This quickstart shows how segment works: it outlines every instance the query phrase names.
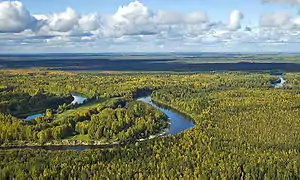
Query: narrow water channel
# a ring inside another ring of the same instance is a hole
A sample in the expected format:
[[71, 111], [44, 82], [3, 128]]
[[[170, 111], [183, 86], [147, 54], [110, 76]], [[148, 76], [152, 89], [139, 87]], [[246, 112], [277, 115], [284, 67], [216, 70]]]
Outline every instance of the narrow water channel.
[[74, 105], [77, 104], [82, 104], [88, 99], [86, 98], [74, 93], [71, 94], [74, 99], [74, 100], [70, 103]]
[[[81, 104], [82, 104], [88, 99], [86, 98], [74, 93], [73, 93], [71, 94], [74, 99], [71, 103], [72, 105]], [[36, 117], [40, 117], [44, 115], [43, 113], [37, 113], [39, 114], [35, 114], [28, 116], [23, 120], [28, 121], [34, 120]]]
[[[181, 132], [191, 128], [194, 127], [194, 123], [188, 118], [172, 109], [155, 103], [151, 100], [150, 96], [146, 96], [138, 99], [136, 100], [139, 100], [149, 104], [163, 112], [167, 115], [170, 120], [170, 129], [166, 132], [167, 136], [169, 134], [175, 135]], [[111, 148], [117, 146], [116, 144], [114, 144], [109, 145], [94, 145], [96, 146], [91, 145], [61, 146], [46, 146], [24, 147], [5, 147], [1, 149], [19, 149], [28, 148], [36, 149], [57, 150], [73, 150], [80, 151], [88, 149], [96, 149]], [[70, 104], [82, 104], [87, 99], [77, 94], [72, 94], [72, 95], [74, 99], [72, 103]], [[280, 78], [280, 82], [274, 84], [274, 87], [277, 88], [283, 87], [283, 86], [286, 81], [281, 75], [277, 76]], [[41, 116], [44, 114], [35, 114], [30, 116], [29, 116], [24, 120], [31, 120], [39, 116]]]
[[282, 76], [282, 75], [277, 76], [280, 78], [280, 82], [279, 83], [275, 83], [274, 86], [276, 88], [278, 88], [283, 87], [283, 86], [286, 81]]
[[[138, 100], [145, 102], [149, 104], [163, 112], [169, 117], [170, 121], [170, 128], [166, 133], [167, 135], [170, 134], [174, 135], [191, 128], [195, 125], [189, 118], [184, 116], [184, 115], [177, 112], [167, 107], [163, 107], [162, 105], [159, 105], [152, 101], [150, 96], [146, 96], [146, 97], [139, 98]], [[282, 75], [277, 76], [280, 78], [280, 82], [274, 84], [274, 87], [277, 88], [283, 87], [283, 86], [286, 81], [282, 76]]]
[[178, 134], [178, 133], [191, 128], [194, 127], [194, 123], [187, 117], [186, 117], [182, 114], [178, 113], [173, 110], [166, 107], [162, 107], [161, 105], [156, 104], [151, 100], [150, 96], [146, 96], [148, 97], [139, 98], [138, 100], [145, 102], [149, 104], [163, 112], [170, 118], [171, 125], [170, 123], [170, 129], [165, 133], [168, 134], [174, 134], [172, 135]]
[[[163, 112], [167, 115], [170, 121], [170, 128], [166, 133], [166, 135], [175, 135], [181, 132], [191, 128], [194, 126], [194, 123], [188, 118], [176, 111], [166, 107], [164, 107], [161, 105], [156, 104], [151, 100], [150, 96], [146, 96], [148, 97], [144, 97], [137, 99], [139, 100], [149, 104]], [[73, 150], [80, 151], [88, 149], [97, 149], [110, 148], [118, 146], [119, 145], [113, 144], [109, 145], [94, 145], [96, 146], [90, 145], [77, 145], [71, 146], [73, 145], [67, 146], [38, 146], [28, 147], [24, 146], [20, 147], [5, 147], [1, 149], [21, 149], [28, 148], [35, 149], [56, 150]]]

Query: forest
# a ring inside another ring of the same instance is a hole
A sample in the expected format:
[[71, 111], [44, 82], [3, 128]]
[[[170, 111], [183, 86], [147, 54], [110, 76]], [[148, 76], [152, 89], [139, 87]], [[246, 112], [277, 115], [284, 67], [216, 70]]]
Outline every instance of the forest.
[[[282, 88], [274, 88], [274, 83], [279, 81], [279, 77], [263, 72], [218, 72], [196, 73], [164, 73], [118, 74], [76, 73], [36, 69], [18, 70], [0, 70], [0, 145], [0, 173], [2, 179], [163, 179], [300, 179], [300, 73], [288, 73], [282, 74], [286, 82]], [[174, 135], [169, 135], [143, 141], [136, 140], [160, 133], [168, 127], [168, 116], [148, 104], [136, 100], [136, 98], [150, 94], [153, 101], [166, 105], [192, 118], [195, 124], [193, 128]], [[4, 149], [8, 145], [36, 144], [47, 145], [65, 140], [88, 142], [94, 140], [105, 143], [126, 142], [123, 146], [101, 149], [89, 149], [84, 151], [31, 149]], [[72, 92], [80, 93], [89, 99], [82, 105], [70, 105]], [[31, 121], [24, 121], [22, 115], [36, 112], [37, 108], [44, 109], [46, 114]]]

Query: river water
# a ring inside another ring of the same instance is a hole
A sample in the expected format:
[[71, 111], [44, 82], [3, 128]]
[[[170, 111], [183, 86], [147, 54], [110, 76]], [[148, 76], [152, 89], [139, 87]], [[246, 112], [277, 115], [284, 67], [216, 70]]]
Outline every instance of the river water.
[[70, 103], [74, 105], [77, 104], [82, 104], [88, 99], [86, 98], [74, 93], [72, 93], [72, 97], [75, 99]]
[[148, 95], [147, 97], [139, 98], [138, 100], [145, 102], [149, 104], [163, 112], [169, 117], [170, 121], [170, 129], [165, 133], [168, 134], [174, 134], [172, 135], [178, 134], [178, 133], [191, 128], [194, 127], [194, 123], [187, 117], [184, 116], [184, 115], [174, 111], [174, 110], [166, 108], [168, 107], [163, 107], [160, 105], [154, 103]]
[[[146, 96], [148, 97], [142, 97], [137, 100], [142, 101], [149, 104], [163, 112], [167, 115], [170, 121], [170, 128], [166, 131], [166, 135], [175, 135], [181, 132], [191, 128], [194, 127], [194, 123], [188, 118], [176, 111], [171, 109], [155, 103], [151, 100], [150, 96]], [[1, 148], [4, 149], [19, 149], [30, 148], [35, 149], [56, 150], [73, 150], [80, 151], [88, 149], [107, 148], [111, 148], [117, 146], [116, 144], [114, 144], [109, 145], [99, 145], [95, 146], [91, 145], [81, 145], [71, 146], [73, 145], [67, 146], [38, 146], [28, 147], [24, 146], [20, 147], [13, 147]], [[75, 103], [75, 104], [78, 102], [83, 103], [86, 99], [77, 95], [73, 94], [72, 93], [73, 98], [79, 101], [75, 102], [73, 100], [72, 104]], [[30, 116], [33, 118], [38, 117], [38, 116], [43, 114], [38, 114]]]
[[34, 120], [36, 117], [40, 117], [44, 115], [45, 114], [35, 114], [28, 116], [23, 120], [28, 121]]
[[[170, 128], [166, 133], [167, 135], [170, 134], [174, 135], [191, 128], [194, 127], [194, 123], [187, 117], [186, 117], [178, 112], [167, 107], [162, 107], [164, 106], [154, 103], [149, 96], [145, 97], [142, 97], [137, 100], [142, 101], [149, 104], [163, 112], [167, 115], [170, 120]], [[91, 146], [85, 145], [79, 145], [77, 146], [49, 146], [29, 147], [30, 148], [40, 149], [53, 150], [75, 150], [79, 151], [89, 149], [104, 148], [108, 148], [112, 146], [110, 145]], [[82, 104], [87, 99], [77, 94], [72, 94], [72, 95], [74, 99], [71, 104], [75, 105], [76, 104]], [[276, 88], [284, 87], [283, 86], [286, 81], [281, 75], [279, 75], [280, 81], [279, 83], [275, 83], [274, 86]], [[42, 114], [35, 114], [30, 116], [29, 116], [24, 120], [28, 121], [40, 116], [44, 115]], [[20, 147], [20, 149], [25, 148], [27, 147]]]
[[[88, 99], [86, 98], [85, 98], [77, 94], [73, 93], [71, 94], [74, 99], [71, 103], [73, 105], [78, 104], [82, 104]], [[28, 121], [34, 120], [37, 116], [38, 117], [43, 116], [45, 114], [39, 113], [37, 114], [35, 114], [28, 116], [23, 120]]]
[[276, 88], [278, 88], [283, 87], [283, 86], [286, 81], [281, 75], [277, 76], [280, 78], [280, 82], [279, 83], [275, 83], [274, 86]]

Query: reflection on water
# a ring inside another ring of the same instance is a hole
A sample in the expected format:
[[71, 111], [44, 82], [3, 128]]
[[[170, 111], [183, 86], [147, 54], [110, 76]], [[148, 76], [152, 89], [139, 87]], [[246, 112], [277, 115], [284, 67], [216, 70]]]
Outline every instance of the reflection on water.
[[[158, 109], [166, 114], [169, 118], [171, 123], [170, 124], [170, 128], [167, 132], [166, 134], [170, 134], [174, 135], [191, 128], [194, 127], [194, 123], [191, 121], [189, 117], [187, 117], [179, 112], [170, 108], [157, 103], [154, 103], [148, 95], [147, 97], [143, 97], [138, 99], [139, 100], [147, 103]], [[112, 148], [117, 147], [122, 145], [118, 144], [108, 144], [106, 145], [67, 145], [57, 146], [53, 145], [49, 146], [34, 146], [30, 147], [26, 146], [10, 147], [3, 147], [0, 149], [23, 149], [27, 148], [34, 149], [57, 150], [69, 150], [82, 151], [88, 149], [99, 149]], [[76, 103], [82, 103], [87, 99], [73, 94], [71, 95], [76, 99]], [[31, 115], [30, 117], [34, 118], [43, 115], [41, 114]]]
[[286, 81], [287, 80], [283, 79], [284, 78], [280, 75], [281, 76], [277, 76], [280, 78], [280, 82], [278, 83], [276, 83], [275, 82], [274, 87], [277, 88], [283, 87], [283, 86]]
[[26, 121], [34, 120], [36, 117], [40, 117], [44, 115], [42, 114], [36, 114], [28, 116], [25, 118], [25, 122]]
[[194, 123], [187, 117], [177, 112], [176, 111], [155, 103], [153, 102], [149, 96], [141, 98], [138, 99], [151, 105], [165, 113], [170, 119], [171, 123], [169, 131], [168, 130], [167, 134], [172, 134], [174, 135], [185, 130], [192, 128], [194, 125]]
[[[71, 94], [74, 99], [71, 103], [73, 105], [78, 104], [82, 104], [88, 99], [86, 98], [74, 93], [73, 93]], [[39, 113], [38, 114], [34, 114], [26, 117], [25, 120], [25, 121], [29, 121], [33, 120], [37, 117], [40, 117], [44, 115], [45, 114]]]
[[83, 104], [85, 100], [86, 102], [87, 98], [85, 98], [77, 94], [73, 93], [72, 92], [72, 97], [75, 99], [70, 103], [74, 105], [77, 104]]

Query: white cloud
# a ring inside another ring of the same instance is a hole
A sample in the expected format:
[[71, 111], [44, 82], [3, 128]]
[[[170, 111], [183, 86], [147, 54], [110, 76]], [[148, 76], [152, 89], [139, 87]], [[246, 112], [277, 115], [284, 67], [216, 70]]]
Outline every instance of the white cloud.
[[125, 6], [120, 6], [115, 14], [108, 18], [106, 22], [106, 26], [103, 32], [105, 36], [119, 37], [125, 35], [140, 35], [155, 34], [156, 32], [156, 26], [152, 23], [153, 12], [152, 12], [146, 7], [141, 3], [138, 1], [134, 1]]
[[207, 22], [208, 21], [208, 17], [207, 17], [206, 13], [199, 11], [197, 12], [190, 13], [186, 15], [185, 20], [187, 23], [192, 24]]
[[41, 14], [31, 15], [21, 2], [17, 1], [10, 2], [0, 2], [0, 51], [4, 49], [3, 44], [7, 45], [6, 49], [20, 48], [26, 46], [26, 50], [33, 48], [63, 48], [70, 49], [78, 47], [88, 49], [90, 46], [96, 49], [107, 50], [124, 50], [135, 51], [136, 49], [149, 51], [164, 50], [168, 51], [185, 50], [193, 50], [206, 49], [206, 47], [221, 48], [228, 50], [232, 47], [242, 44], [244, 48], [249, 47], [244, 44], [252, 44], [273, 43], [300, 43], [300, 22], [298, 17], [288, 12], [276, 12], [261, 15], [259, 26], [251, 26], [251, 29], [246, 23], [245, 28], [241, 28], [244, 16], [242, 12], [238, 10], [233, 10], [230, 14], [228, 23], [224, 22], [216, 22], [210, 21], [208, 16], [205, 11], [185, 12], [176, 12], [161, 10], [153, 11], [140, 2], [135, 1], [123, 6], [119, 7], [116, 12], [110, 15], [104, 15], [99, 13], [85, 14], [80, 14], [73, 9], [69, 8], [62, 12], [55, 12], [48, 14]]
[[58, 36], [60, 37], [56, 37], [49, 39], [45, 39], [44, 43], [45, 41], [45, 43], [56, 44], [60, 44], [66, 42], [70, 41], [69, 40], [69, 38], [65, 36]]
[[80, 18], [78, 23], [81, 30], [82, 29], [84, 31], [93, 31], [98, 29], [101, 25], [101, 16], [98, 14], [90, 14], [85, 16], [84, 16], [81, 18]]
[[36, 25], [36, 21], [34, 17], [32, 17], [29, 11], [25, 8], [21, 2], [17, 1], [3, 1], [5, 2], [0, 2], [0, 32], [21, 32], [26, 29], [34, 29]]
[[66, 11], [59, 13], [54, 13], [47, 16], [47, 25], [49, 25], [50, 29], [54, 31], [62, 32], [66, 32], [72, 30], [73, 27], [74, 29], [74, 26], [78, 25], [78, 22], [80, 18], [79, 14], [76, 12], [71, 8], [67, 8]]
[[138, 1], [135, 1], [130, 3], [126, 6], [120, 6], [117, 11], [113, 16], [114, 19], [118, 22], [123, 22], [128, 23], [133, 22], [138, 24], [141, 23], [147, 23], [144, 21], [147, 21], [152, 14], [151, 11], [148, 10], [148, 8]]
[[263, 27], [280, 27], [289, 25], [291, 22], [291, 14], [288, 12], [272, 12], [274, 13], [270, 13], [261, 15], [260, 20], [260, 25]]
[[300, 25], [300, 18], [295, 18], [294, 20], [293, 18], [293, 23], [297, 25]]
[[159, 11], [154, 15], [153, 20], [156, 24], [165, 25], [184, 24], [200, 24], [208, 21], [208, 18], [206, 13], [201, 11], [189, 13], [173, 12], [163, 11]]
[[[188, 33], [193, 29], [199, 30], [203, 23], [207, 22], [208, 20], [206, 13], [200, 11], [196, 12], [188, 13], [175, 12], [161, 11], [154, 12], [149, 9], [138, 1], [134, 1], [125, 6], [120, 6], [115, 14], [110, 17], [106, 20], [106, 25], [102, 32], [104, 36], [113, 37], [120, 37], [124, 35], [150, 35], [167, 33], [171, 35], [175, 34], [179, 34]], [[199, 27], [194, 26], [197, 24]]]
[[168, 25], [179, 24], [183, 22], [184, 20], [184, 14], [179, 12], [172, 12], [162, 11], [158, 11], [154, 17], [153, 20], [156, 24], [164, 25]]
[[230, 19], [228, 27], [229, 27], [229, 29], [233, 30], [237, 30], [241, 28], [241, 21], [243, 20], [244, 16], [245, 15], [241, 14], [243, 13], [237, 10], [233, 10], [230, 15]]

